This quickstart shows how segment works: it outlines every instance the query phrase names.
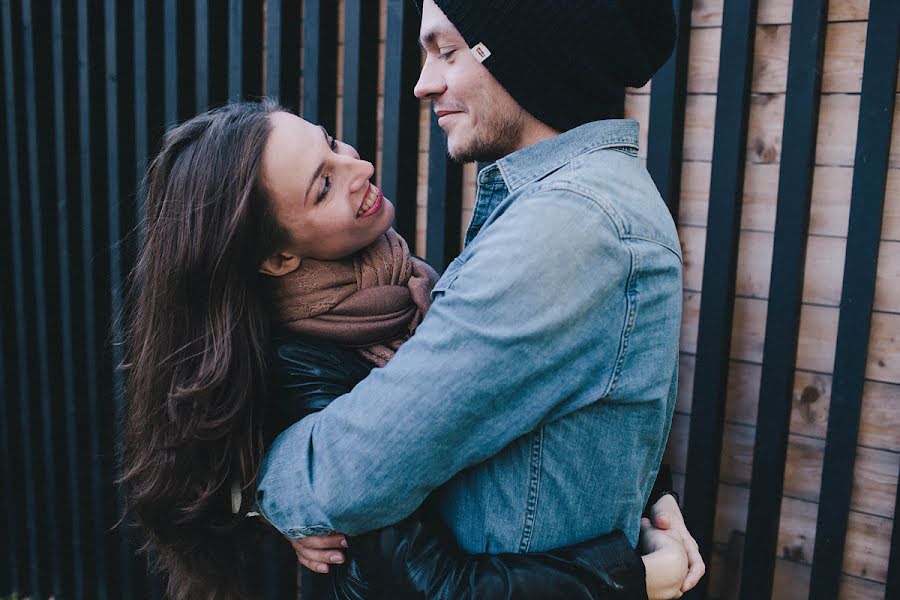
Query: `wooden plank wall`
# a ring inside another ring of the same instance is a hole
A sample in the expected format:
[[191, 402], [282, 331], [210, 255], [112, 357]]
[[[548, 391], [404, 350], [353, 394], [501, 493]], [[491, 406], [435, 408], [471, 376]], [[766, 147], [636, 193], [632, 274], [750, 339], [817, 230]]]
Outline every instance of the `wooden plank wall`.
[[[842, 282], [869, 5], [868, 0], [831, 0], [829, 4], [817, 145], [793, 401], [779, 533], [773, 597], [791, 599], [808, 597]], [[741, 542], [746, 523], [773, 246], [792, 11], [792, 0], [760, 0], [758, 9], [747, 155], [719, 495], [715, 523], [715, 548], [709, 571], [711, 599], [737, 597]], [[900, 213], [900, 118], [895, 114], [867, 366], [840, 598], [882, 598], [885, 593], [900, 455]], [[693, 0], [681, 188], [678, 221], [685, 266], [679, 397], [666, 458], [676, 472], [676, 488], [684, 483], [705, 246], [722, 20], [723, 0]], [[429, 107], [424, 101], [420, 106], [416, 249], [423, 255], [426, 249]], [[641, 122], [641, 156], [646, 159], [651, 84], [627, 93], [626, 116]], [[476, 165], [463, 167], [462, 229], [469, 222], [474, 199]], [[379, 116], [383, 107], [385, 0], [381, 0], [379, 39]], [[340, 0], [338, 71], [342, 67], [343, 4]], [[342, 89], [339, 83], [337, 115], [341, 114]]]
[[[778, 544], [774, 598], [807, 598], [828, 413], [846, 243], [868, 9], [865, 0], [831, 0], [829, 8], [816, 159], [792, 413]], [[746, 523], [774, 233], [792, 5], [789, 0], [759, 0], [733, 333], [715, 536], [716, 546], [709, 575], [711, 597], [732, 597], [741, 564], [729, 552], [738, 553]], [[896, 402], [900, 395], [900, 173], [900, 125], [895, 115], [866, 377], [840, 597], [875, 598], [884, 597], [900, 454], [900, 414]], [[678, 219], [685, 264], [680, 394], [667, 454], [681, 486], [685, 467], [704, 256], [723, 0], [694, 1], [690, 49], [682, 187]], [[640, 121], [646, 136], [650, 101], [649, 86], [627, 94], [627, 115]]]

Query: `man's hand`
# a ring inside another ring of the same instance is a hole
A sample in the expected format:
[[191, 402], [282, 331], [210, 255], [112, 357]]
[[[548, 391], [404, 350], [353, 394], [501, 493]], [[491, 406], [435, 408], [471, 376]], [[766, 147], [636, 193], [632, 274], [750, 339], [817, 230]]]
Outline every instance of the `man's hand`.
[[300, 563], [312, 571], [319, 573], [328, 573], [330, 564], [342, 564], [345, 559], [341, 549], [347, 547], [346, 539], [343, 534], [336, 533], [328, 536], [315, 536], [296, 539], [288, 539], [294, 549]]
[[673, 530], [663, 530], [652, 527], [648, 518], [641, 519], [640, 546], [646, 573], [646, 587], [649, 600], [668, 600], [674, 598], [681, 598], [683, 594], [681, 590], [682, 584], [688, 572], [688, 561], [683, 541], [678, 533]]
[[665, 494], [651, 508], [651, 519], [653, 527], [662, 530], [670, 530], [678, 533], [683, 542], [685, 550], [687, 554], [689, 571], [681, 587], [681, 592], [685, 593], [694, 587], [705, 573], [705, 565], [699, 551], [698, 545], [687, 529], [684, 520], [683, 515], [674, 497], [669, 494]]

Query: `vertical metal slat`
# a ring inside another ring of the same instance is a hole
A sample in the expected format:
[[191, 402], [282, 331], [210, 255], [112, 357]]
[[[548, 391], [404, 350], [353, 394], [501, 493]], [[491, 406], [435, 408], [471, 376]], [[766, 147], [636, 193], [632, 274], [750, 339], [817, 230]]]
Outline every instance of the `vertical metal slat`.
[[[120, 171], [119, 79], [118, 56], [119, 19], [116, 0], [105, 0], [104, 7], [105, 72], [104, 76], [105, 94], [107, 223], [111, 340], [109, 372], [112, 380], [113, 403], [115, 419], [107, 425], [111, 430], [123, 419], [125, 408], [125, 394], [123, 373], [119, 368], [123, 361], [123, 336], [121, 328], [122, 286], [121, 222], [120, 205], [122, 201]], [[126, 598], [135, 597], [135, 585], [131, 552], [124, 530], [117, 531], [119, 579], [119, 593]], [[115, 507], [120, 515], [124, 509], [125, 503], [121, 487], [110, 488], [116, 495]], [[114, 468], [107, 470], [110, 484], [115, 477]], [[110, 455], [114, 455], [114, 441], [105, 449]], [[110, 525], [118, 520], [117, 516], [111, 514]]]
[[321, 125], [333, 134], [336, 130], [337, 42], [337, 3], [327, 0], [305, 0], [304, 5], [303, 42], [303, 118]]
[[148, 69], [147, 56], [147, 20], [145, 0], [133, 0], [133, 35], [134, 103], [134, 139], [137, 200], [136, 220], [138, 225], [139, 239], [143, 239], [143, 225], [145, 213], [144, 192], [142, 186], [143, 175], [148, 163], [149, 141], [149, 113], [148, 98], [149, 92], [147, 74]]
[[[58, 498], [55, 482], [55, 466], [53, 424], [53, 412], [50, 389], [47, 300], [45, 274], [44, 245], [41, 217], [42, 213], [41, 199], [46, 191], [41, 177], [40, 164], [41, 160], [37, 111], [35, 35], [31, 0], [23, 0], [21, 7], [23, 41], [26, 149], [30, 214], [30, 221], [34, 316], [39, 407], [42, 452], [38, 455], [43, 472], [43, 483], [40, 504], [34, 507], [40, 516], [37, 520], [38, 527], [46, 527], [51, 531], [59, 531], [57, 510]], [[50, 582], [53, 593], [58, 596], [61, 592], [57, 569], [61, 562], [60, 536], [40, 536], [49, 551], [46, 555], [40, 553], [42, 563], [36, 566], [41, 582], [41, 591], [33, 591], [34, 595], [40, 597], [45, 591], [44, 582]], [[40, 477], [36, 468], [30, 475], [36, 478]], [[33, 420], [30, 431], [34, 431], [36, 424]]]
[[196, 82], [195, 93], [195, 109], [197, 113], [205, 111], [209, 105], [209, 7], [208, 0], [195, 0], [195, 30], [194, 41]]
[[62, 348], [62, 397], [65, 407], [65, 421], [68, 485], [65, 495], [69, 499], [68, 510], [71, 529], [66, 560], [71, 563], [72, 579], [72, 598], [85, 598], [85, 565], [82, 545], [83, 537], [82, 478], [83, 471], [79, 457], [79, 434], [77, 416], [79, 404], [75, 389], [71, 270], [69, 251], [69, 207], [71, 200], [69, 193], [67, 138], [63, 38], [66, 31], [63, 26], [62, 0], [52, 0], [52, 44], [53, 62], [56, 184], [57, 194], [57, 222], [60, 308], [61, 318], [60, 344]]
[[672, 215], [677, 223], [678, 215], [683, 149], [686, 98], [692, 0], [673, 0], [673, 7], [677, 18], [678, 36], [673, 54], [665, 65], [654, 75], [651, 88], [651, 94], [647, 167]]
[[830, 404], [809, 598], [819, 600], [837, 597], [841, 572], [853, 484], [853, 475], [874, 296], [877, 265], [897, 81], [897, 64], [900, 57], [900, 4], [894, 0], [871, 0], [868, 21], [850, 212]]
[[300, 32], [301, 24], [300, 5], [297, 1], [268, 0], [266, 6], [266, 31], [265, 95], [276, 100], [290, 110], [297, 111], [299, 98], [300, 58]]
[[38, 529], [34, 516], [37, 505], [37, 494], [34, 478], [34, 457], [28, 434], [31, 421], [31, 389], [28, 375], [24, 267], [21, 206], [22, 198], [20, 184], [19, 150], [16, 105], [16, 79], [14, 69], [12, 33], [12, 10], [9, 0], [2, 0], [4, 55], [4, 75], [7, 98], [6, 113], [7, 125], [7, 156], [10, 186], [9, 195], [9, 222], [12, 253], [14, 310], [15, 314], [16, 344], [19, 403], [18, 411], [22, 443], [23, 469], [27, 479], [24, 483], [25, 509], [24, 521], [27, 534], [27, 558], [29, 566], [29, 584], [26, 589], [33, 595], [40, 595]]
[[417, 43], [418, 31], [417, 13], [407, 0], [387, 0], [387, 19], [385, 49], [385, 80], [382, 155], [382, 172], [381, 183], [383, 192], [395, 205], [395, 229], [408, 240], [415, 240], [419, 129], [418, 125], [419, 102], [412, 93], [420, 66], [420, 54]]
[[277, 101], [280, 99], [281, 49], [282, 37], [281, 22], [282, 0], [266, 0], [266, 33], [265, 56], [265, 95]]
[[429, 151], [428, 192], [426, 243], [426, 260], [440, 273], [458, 253], [460, 236], [462, 171], [461, 166], [448, 158], [446, 137], [438, 122], [437, 115], [431, 111]]
[[[3, 539], [3, 547], [5, 551], [3, 557], [7, 567], [3, 572], [3, 578], [0, 582], [0, 594], [14, 594], [19, 591], [18, 586], [19, 557], [18, 528], [10, 485], [3, 485], [3, 505], [5, 532]], [[4, 336], [4, 320], [0, 318], [0, 461], [0, 473], [5, 481], [13, 481], [13, 472], [11, 462], [10, 435], [9, 424], [12, 414], [11, 406], [7, 399], [9, 392], [7, 387], [6, 370], [6, 356], [3, 342]]]
[[741, 597], [747, 600], [770, 596], [773, 588], [776, 551], [793, 394], [793, 381], [802, 299], [806, 245], [814, 168], [819, 109], [819, 99], [828, 5], [827, 0], [795, 4], [793, 9], [790, 50], [774, 245], [762, 369], [749, 505], [741, 580]]
[[364, 0], [345, 0], [344, 61], [342, 140], [356, 148], [361, 157], [375, 164], [377, 143], [377, 111], [378, 35], [378, 4]]
[[[752, 62], [757, 4], [757, 0], [735, 0], [725, 4], [724, 10], [716, 111], [709, 212], [699, 325], [685, 492], [686, 522], [699, 545], [705, 561], [709, 564], [713, 542], [713, 528], [717, 497], [729, 355], [731, 338], [736, 268], [743, 189]], [[706, 598], [708, 579], [704, 577], [691, 593], [691, 598]]]
[[164, 0], [163, 7], [163, 33], [164, 73], [163, 77], [164, 83], [164, 120], [166, 129], [172, 126], [178, 121], [178, 78], [179, 74], [178, 55], [178, 33], [177, 29], [178, 11], [178, 4], [176, 0]]
[[[87, 0], [80, 0], [77, 9], [79, 87], [79, 152], [81, 191], [80, 195], [82, 238], [81, 249], [83, 304], [83, 346], [86, 387], [87, 422], [94, 427], [101, 423], [99, 401], [99, 363], [97, 355], [94, 261], [93, 218], [93, 141], [92, 128], [90, 26], [89, 4]], [[95, 593], [100, 600], [110, 598], [108, 555], [105, 542], [104, 524], [105, 518], [104, 503], [105, 485], [99, 458], [102, 453], [100, 431], [89, 431], [91, 465], [90, 469], [92, 534], [91, 539], [92, 561], [95, 567]]]
[[228, 97], [230, 102], [236, 102], [241, 100], [242, 96], [243, 72], [243, 25], [244, 11], [243, 0], [229, 0], [228, 31], [228, 51], [229, 57], [228, 80]]

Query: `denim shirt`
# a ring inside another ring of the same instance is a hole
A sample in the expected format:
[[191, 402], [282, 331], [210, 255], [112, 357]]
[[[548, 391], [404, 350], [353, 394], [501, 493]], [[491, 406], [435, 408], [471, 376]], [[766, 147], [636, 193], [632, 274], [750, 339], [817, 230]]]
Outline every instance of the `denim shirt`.
[[479, 172], [476, 204], [463, 252], [450, 264], [432, 292], [433, 304], [421, 325], [384, 368], [374, 370], [350, 392], [283, 432], [268, 451], [256, 492], [260, 513], [291, 538], [338, 531], [353, 535], [397, 522], [413, 512], [430, 493], [465, 552], [535, 552], [572, 544], [619, 529], [636, 545], [640, 515], [655, 478], [668, 435], [675, 402], [682, 285], [680, 248], [674, 224], [638, 154], [638, 125], [635, 121], [610, 120], [590, 123], [512, 153]]

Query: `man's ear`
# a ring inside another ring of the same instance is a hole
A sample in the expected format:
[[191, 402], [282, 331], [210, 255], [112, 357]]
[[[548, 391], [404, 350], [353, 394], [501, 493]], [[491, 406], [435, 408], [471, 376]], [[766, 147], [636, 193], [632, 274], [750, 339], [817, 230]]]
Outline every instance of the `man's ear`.
[[283, 276], [294, 271], [300, 266], [301, 258], [295, 254], [283, 253], [274, 254], [265, 259], [259, 268], [259, 272], [265, 274], [277, 277]]

